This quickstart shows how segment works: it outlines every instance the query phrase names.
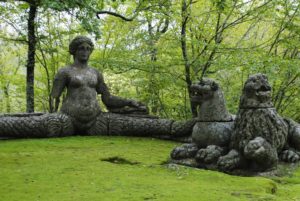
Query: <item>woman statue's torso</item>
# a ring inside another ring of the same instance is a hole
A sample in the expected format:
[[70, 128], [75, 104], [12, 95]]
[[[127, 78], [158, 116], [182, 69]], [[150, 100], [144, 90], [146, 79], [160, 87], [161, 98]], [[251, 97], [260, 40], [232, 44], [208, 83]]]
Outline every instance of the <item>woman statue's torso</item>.
[[101, 112], [99, 104], [97, 100], [97, 92], [96, 88], [98, 83], [98, 79], [97, 72], [95, 69], [88, 67], [84, 68], [80, 68], [71, 66], [65, 68], [65, 76], [66, 82], [67, 94], [63, 101], [62, 107], [61, 108], [61, 112], [65, 113], [76, 119], [78, 121], [82, 123], [87, 123], [95, 120], [96, 116]]

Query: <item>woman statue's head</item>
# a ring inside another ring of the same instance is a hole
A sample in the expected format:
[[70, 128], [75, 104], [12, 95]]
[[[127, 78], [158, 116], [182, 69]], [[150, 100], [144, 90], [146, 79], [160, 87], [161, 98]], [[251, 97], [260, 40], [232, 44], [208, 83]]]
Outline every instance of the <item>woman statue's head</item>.
[[91, 39], [85, 36], [78, 36], [74, 38], [69, 45], [69, 51], [71, 55], [75, 56], [76, 52], [78, 48], [81, 44], [86, 43], [91, 46], [91, 52], [93, 51], [94, 47], [94, 45]]

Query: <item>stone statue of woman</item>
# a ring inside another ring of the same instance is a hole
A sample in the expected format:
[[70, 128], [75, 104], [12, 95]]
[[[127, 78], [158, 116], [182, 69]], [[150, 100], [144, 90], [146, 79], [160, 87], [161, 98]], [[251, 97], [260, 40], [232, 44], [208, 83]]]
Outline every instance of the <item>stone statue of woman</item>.
[[[60, 69], [55, 77], [51, 94], [55, 102], [55, 113], [18, 114], [0, 115], [0, 138], [17, 138], [40, 137], [58, 137], [74, 135], [112, 135], [135, 136], [156, 137], [166, 139], [171, 139], [184, 141], [189, 139], [195, 120], [190, 120], [181, 122], [168, 119], [162, 119], [149, 115], [146, 106], [134, 100], [119, 97], [111, 95], [101, 73], [94, 68], [88, 66], [88, 60], [94, 48], [94, 44], [88, 37], [82, 36], [78, 36], [72, 40], [69, 46], [69, 52], [74, 58], [74, 63]], [[97, 94], [101, 94], [101, 100], [110, 112], [102, 112], [97, 99]], [[57, 112], [59, 107], [61, 94], [66, 87], [67, 93], [63, 101], [59, 112]]]
[[94, 122], [101, 111], [99, 104], [97, 100], [97, 95], [101, 93], [101, 99], [109, 111], [128, 106], [137, 110], [146, 112], [146, 107], [142, 104], [134, 100], [126, 99], [111, 95], [101, 73], [97, 70], [89, 66], [88, 63], [89, 58], [94, 49], [94, 45], [90, 38], [83, 36], [78, 36], [72, 40], [69, 46], [69, 51], [72, 56], [73, 54], [74, 62], [72, 64], [60, 69], [56, 75], [54, 81], [51, 95], [55, 100], [55, 113], [58, 109], [61, 95], [64, 89], [67, 88], [67, 94], [63, 101], [60, 112], [68, 115], [71, 117], [76, 130], [84, 130], [90, 127]]

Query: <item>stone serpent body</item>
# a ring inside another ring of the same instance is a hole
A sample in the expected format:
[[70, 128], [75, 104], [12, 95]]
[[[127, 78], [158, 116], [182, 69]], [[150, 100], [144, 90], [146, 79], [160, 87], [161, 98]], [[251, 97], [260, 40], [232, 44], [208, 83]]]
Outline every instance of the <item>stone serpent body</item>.
[[34, 138], [57, 137], [61, 137], [75, 135], [93, 135], [130, 136], [153, 137], [164, 139], [183, 141], [188, 141], [195, 121], [193, 120], [183, 122], [166, 119], [162, 119], [137, 115], [129, 115], [110, 113], [100, 113], [94, 122], [90, 127], [86, 127], [85, 131], [81, 130], [81, 131], [76, 130], [72, 118], [65, 114], [59, 113], [52, 113], [48, 114], [22, 114], [0, 115], [0, 138], [4, 139], [9, 138]]

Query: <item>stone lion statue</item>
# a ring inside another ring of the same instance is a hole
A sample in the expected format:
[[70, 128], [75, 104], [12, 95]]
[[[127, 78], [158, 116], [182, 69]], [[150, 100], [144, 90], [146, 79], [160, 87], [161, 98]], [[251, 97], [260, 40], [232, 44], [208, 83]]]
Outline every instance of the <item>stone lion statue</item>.
[[230, 139], [230, 133], [233, 127], [233, 122], [234, 116], [229, 113], [226, 108], [223, 92], [219, 86], [214, 80], [206, 78], [202, 80], [191, 85], [192, 97], [191, 96], [192, 103], [198, 106], [197, 109], [198, 116], [196, 117], [197, 122], [194, 126], [192, 133], [192, 138], [194, 143], [201, 147], [205, 147], [213, 143], [220, 146], [226, 146]]
[[[171, 157], [173, 162], [186, 165], [211, 169], [215, 169], [227, 172], [232, 172], [238, 169], [244, 169], [252, 171], [264, 171], [276, 167], [279, 160], [287, 162], [297, 162], [300, 158], [300, 125], [291, 120], [281, 117], [273, 106], [271, 99], [271, 87], [266, 76], [262, 74], [256, 74], [249, 77], [245, 83], [240, 100], [239, 110], [235, 119], [226, 110], [224, 99], [220, 98], [222, 93], [219, 87], [210, 80], [194, 85], [192, 89], [197, 92], [192, 99], [195, 103], [200, 104], [198, 117], [200, 121], [195, 124], [192, 135], [193, 139], [192, 143], [183, 145], [174, 149], [171, 153]], [[225, 123], [228, 126], [219, 126]]]
[[[234, 116], [227, 111], [223, 93], [218, 83], [211, 79], [206, 78], [191, 84], [191, 90], [192, 94], [191, 99], [193, 105], [197, 110], [198, 116], [195, 118], [196, 122], [193, 128], [192, 135], [192, 143], [177, 147], [172, 151], [171, 156], [174, 162], [181, 164], [192, 166], [199, 166], [199, 160], [212, 161], [217, 159], [224, 150], [225, 149], [218, 147], [228, 147], [233, 128]], [[216, 149], [212, 150], [210, 145], [214, 145]], [[196, 156], [197, 161], [194, 160]]]
[[263, 74], [256, 74], [249, 77], [245, 83], [240, 100], [239, 110], [234, 124], [234, 128], [231, 137], [230, 150], [228, 154], [219, 158], [218, 162], [217, 162], [219, 169], [229, 171], [238, 168], [248, 168], [259, 171], [263, 171], [275, 167], [280, 159], [287, 162], [295, 162], [299, 160], [300, 156], [298, 151], [300, 147], [300, 126], [291, 120], [281, 117], [273, 106], [271, 99], [271, 87], [268, 82], [267, 76]]

